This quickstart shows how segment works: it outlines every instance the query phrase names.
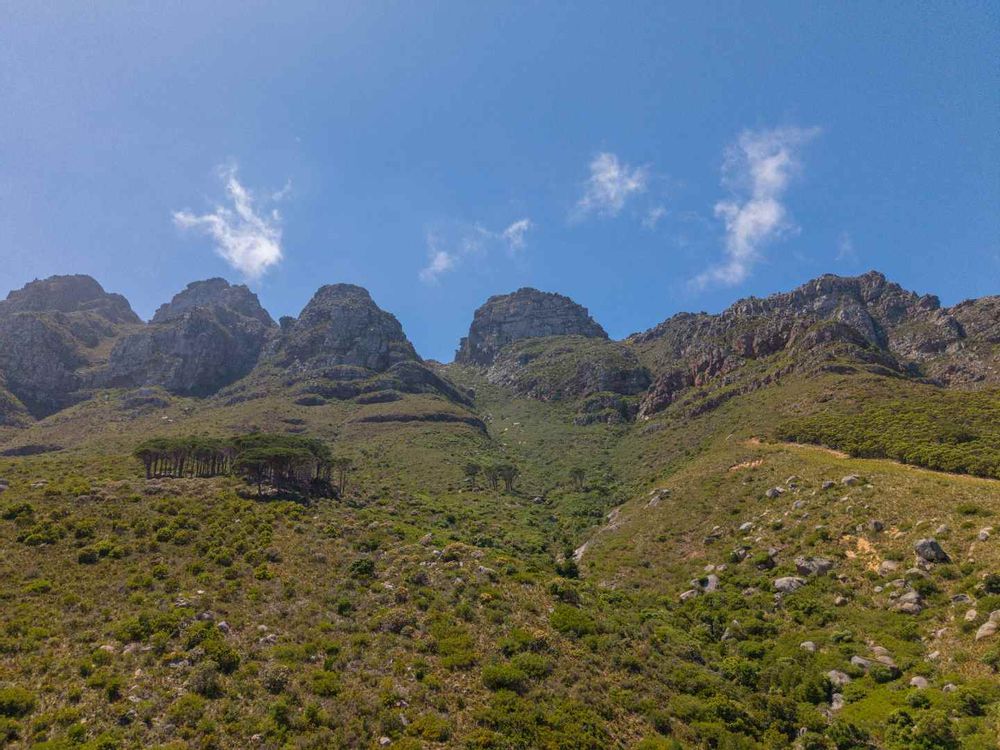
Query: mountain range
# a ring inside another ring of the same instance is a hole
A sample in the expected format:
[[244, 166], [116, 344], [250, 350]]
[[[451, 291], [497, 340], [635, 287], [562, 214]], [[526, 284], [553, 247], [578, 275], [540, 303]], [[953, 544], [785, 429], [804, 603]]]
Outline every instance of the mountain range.
[[[192, 282], [143, 322], [126, 300], [87, 276], [53, 276], [9, 293], [0, 312], [0, 746], [95, 750], [118, 748], [585, 748], [993, 749], [1000, 727], [1000, 295], [943, 307], [937, 297], [909, 292], [875, 271], [855, 277], [821, 276], [789, 292], [737, 301], [721, 313], [681, 313], [617, 341], [583, 307], [564, 295], [527, 288], [489, 298], [475, 312], [450, 364], [421, 358], [398, 320], [358, 285], [323, 285], [296, 316], [273, 319], [249, 288], [219, 279]], [[218, 453], [224, 465], [241, 465], [233, 447], [281, 439], [289, 461], [303, 438], [329, 450], [341, 472], [336, 493], [311, 497], [174, 461], [172, 472], [158, 472], [136, 459], [138, 446]]]

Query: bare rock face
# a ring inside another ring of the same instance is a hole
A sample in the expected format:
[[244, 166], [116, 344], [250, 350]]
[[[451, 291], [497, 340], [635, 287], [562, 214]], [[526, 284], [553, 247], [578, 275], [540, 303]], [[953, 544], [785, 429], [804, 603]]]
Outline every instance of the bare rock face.
[[141, 322], [122, 295], [108, 294], [91, 276], [56, 276], [30, 283], [20, 290], [14, 291], [0, 305], [0, 372], [7, 392], [34, 417], [43, 417], [79, 401], [83, 396], [81, 390], [85, 385], [84, 371], [101, 363], [109, 339], [115, 339], [126, 329]]
[[271, 354], [276, 362], [284, 367], [317, 372], [340, 366], [351, 366], [381, 373], [399, 362], [420, 360], [396, 317], [378, 307], [364, 288], [348, 284], [321, 286], [295, 322], [286, 324]]
[[516, 341], [532, 338], [571, 335], [607, 339], [607, 332], [593, 320], [586, 309], [567, 297], [530, 288], [522, 288], [513, 293], [492, 297], [475, 312], [468, 336], [462, 339], [455, 358], [457, 363], [489, 366], [503, 348]]
[[[927, 378], [946, 384], [1000, 383], [1000, 365], [996, 358], [996, 344], [1000, 339], [1000, 297], [988, 297], [943, 309], [935, 296], [910, 293], [875, 271], [856, 277], [822, 276], [788, 293], [740, 300], [719, 315], [680, 313], [648, 331], [631, 336], [627, 342], [656, 376], [640, 408], [640, 416], [647, 417], [671, 405], [683, 390], [712, 383], [723, 385], [735, 384], [748, 363], [783, 352], [788, 354], [788, 369], [837, 369], [845, 359], [872, 370]], [[767, 385], [767, 380], [743, 383], [744, 390]]]
[[361, 404], [385, 403], [399, 400], [402, 393], [435, 393], [467, 406], [470, 399], [445, 377], [420, 359], [396, 317], [378, 307], [365, 288], [348, 284], [326, 285], [318, 290], [297, 319], [282, 318], [279, 332], [268, 346], [254, 378], [277, 374], [284, 386], [292, 387], [299, 405], [317, 406], [332, 400], [354, 399]]
[[160, 306], [149, 325], [119, 341], [112, 350], [107, 368], [95, 375], [93, 385], [120, 387], [161, 386], [174, 393], [201, 396], [209, 395], [247, 374], [253, 368], [276, 325], [251, 291], [244, 285], [231, 285], [222, 278], [191, 283], [168, 303]]

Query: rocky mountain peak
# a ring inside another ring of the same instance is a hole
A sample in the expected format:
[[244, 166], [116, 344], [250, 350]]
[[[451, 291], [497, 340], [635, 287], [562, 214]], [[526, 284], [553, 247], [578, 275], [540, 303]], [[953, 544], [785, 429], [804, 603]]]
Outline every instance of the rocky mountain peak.
[[296, 361], [308, 365], [311, 369], [343, 365], [355, 366], [382, 372], [398, 362], [420, 360], [396, 317], [383, 310], [375, 303], [366, 289], [349, 283], [321, 286], [294, 322], [283, 326], [283, 332], [276, 344], [275, 357], [280, 364], [288, 365]]
[[217, 277], [188, 284], [186, 288], [174, 296], [171, 301], [160, 306], [152, 318], [152, 323], [162, 323], [180, 317], [193, 308], [221, 306], [246, 317], [254, 319], [267, 326], [275, 325], [272, 318], [261, 306], [256, 295], [246, 285], [231, 285], [224, 279]]
[[127, 300], [121, 294], [108, 294], [97, 281], [88, 275], [56, 275], [45, 279], [32, 281], [19, 290], [11, 291], [5, 301], [0, 302], [0, 315], [28, 312], [43, 313], [74, 313], [93, 312], [113, 323], [139, 323], [139, 318], [132, 310]]
[[468, 336], [462, 339], [455, 358], [456, 362], [486, 366], [491, 365], [500, 350], [513, 342], [524, 339], [551, 336], [574, 335], [607, 339], [608, 335], [601, 326], [592, 319], [586, 309], [568, 297], [531, 288], [522, 288], [510, 294], [493, 296], [475, 312]]
[[97, 386], [133, 387], [159, 384], [175, 394], [208, 395], [244, 376], [254, 367], [275, 325], [269, 314], [261, 307], [257, 298], [245, 285], [231, 285], [221, 277], [194, 282], [158, 308], [150, 324], [121, 338], [112, 349], [107, 366], [93, 375], [92, 383]]

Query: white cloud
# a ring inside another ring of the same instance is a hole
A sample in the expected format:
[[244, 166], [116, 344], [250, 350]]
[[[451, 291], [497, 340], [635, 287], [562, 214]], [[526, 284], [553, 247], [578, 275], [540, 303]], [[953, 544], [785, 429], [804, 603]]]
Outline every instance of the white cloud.
[[419, 274], [420, 279], [426, 283], [436, 282], [439, 275], [454, 268], [458, 257], [444, 250], [433, 249], [433, 245], [430, 254], [430, 258], [428, 266], [421, 270]]
[[846, 231], [841, 233], [838, 239], [838, 250], [836, 260], [840, 262], [855, 263], [858, 259], [857, 252], [852, 237]]
[[650, 230], [655, 229], [661, 219], [665, 217], [667, 213], [667, 209], [663, 206], [659, 205], [653, 207], [648, 210], [643, 218], [641, 223], [643, 227]]
[[[256, 280], [283, 259], [281, 217], [276, 209], [261, 213], [255, 206], [255, 198], [238, 180], [236, 166], [220, 169], [231, 206], [218, 205], [212, 213], [197, 216], [189, 211], [178, 211], [173, 213], [173, 221], [179, 228], [200, 230], [212, 238], [215, 244], [215, 251], [231, 266], [250, 279]], [[289, 182], [281, 191], [272, 195], [272, 200], [277, 200], [286, 195], [291, 188]]]
[[514, 222], [504, 230], [501, 234], [502, 239], [506, 242], [510, 252], [516, 252], [522, 250], [525, 246], [525, 235], [534, 226], [529, 219], [525, 218]]
[[801, 171], [800, 149], [820, 132], [818, 128], [779, 128], [759, 131], [744, 131], [736, 142], [727, 149], [723, 170], [723, 185], [731, 191], [731, 197], [715, 204], [715, 215], [724, 222], [726, 233], [724, 262], [705, 271], [694, 279], [694, 284], [702, 288], [712, 284], [737, 285], [748, 277], [754, 265], [761, 259], [763, 247], [797, 229], [782, 200], [792, 180]]
[[646, 190], [648, 181], [648, 171], [644, 166], [634, 167], [620, 162], [614, 153], [603, 152], [598, 154], [590, 163], [590, 176], [584, 185], [584, 194], [577, 203], [571, 218], [578, 220], [590, 215], [596, 215], [612, 217], [618, 215], [629, 198]]
[[418, 274], [420, 280], [425, 283], [437, 283], [441, 275], [457, 269], [466, 259], [474, 257], [484, 261], [493, 251], [503, 249], [511, 256], [518, 255], [526, 246], [526, 235], [535, 225], [527, 218], [521, 218], [500, 231], [494, 231], [477, 224], [472, 225], [460, 224], [442, 228], [427, 233], [428, 263]]

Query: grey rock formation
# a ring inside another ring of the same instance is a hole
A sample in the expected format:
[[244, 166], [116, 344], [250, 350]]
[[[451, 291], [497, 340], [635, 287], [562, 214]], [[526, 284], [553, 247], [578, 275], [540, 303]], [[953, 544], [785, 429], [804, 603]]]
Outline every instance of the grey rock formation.
[[56, 276], [32, 282], [10, 294], [0, 305], [0, 379], [7, 398], [0, 393], [4, 413], [22, 418], [25, 411], [36, 417], [43, 417], [78, 401], [85, 395], [80, 391], [85, 385], [82, 371], [100, 364], [109, 339], [114, 339], [130, 326], [142, 323], [122, 295], [108, 294], [91, 276]]
[[947, 563], [951, 561], [949, 556], [935, 539], [931, 538], [918, 540], [914, 547], [915, 554], [922, 561], [934, 563]]
[[168, 303], [159, 308], [150, 324], [119, 341], [112, 350], [107, 367], [95, 374], [93, 385], [120, 387], [159, 385], [174, 393], [199, 396], [209, 395], [244, 376], [254, 367], [266, 342], [276, 327], [269, 315], [260, 305], [256, 296], [244, 285], [232, 286], [222, 278], [191, 283]]
[[819, 557], [799, 557], [794, 560], [795, 566], [798, 573], [803, 576], [818, 575], [824, 575], [833, 568], [833, 562], [825, 558]]
[[773, 585], [776, 591], [783, 593], [791, 593], [802, 587], [806, 582], [805, 578], [789, 576], [778, 578], [773, 581]]
[[[719, 315], [683, 313], [627, 340], [654, 374], [654, 382], [640, 408], [640, 417], [649, 417], [675, 402], [683, 391], [717, 381], [724, 385], [735, 381], [746, 364], [784, 351], [794, 356], [788, 370], [839, 369], [846, 358], [869, 370], [927, 377], [945, 384], [1000, 383], [1000, 364], [996, 357], [996, 344], [1000, 339], [1000, 297], [986, 297], [943, 309], [935, 296], [910, 293], [873, 271], [857, 277], [821, 276], [790, 292], [739, 301]], [[777, 371], [741, 385], [744, 390], [756, 388], [785, 373]]]
[[319, 372], [340, 366], [358, 367], [381, 373], [399, 362], [420, 360], [396, 318], [376, 305], [367, 290], [349, 283], [321, 286], [294, 323], [286, 326], [268, 355], [279, 365], [293, 370]]
[[559, 294], [543, 292], [530, 288], [522, 288], [511, 294], [494, 296], [476, 311], [467, 337], [463, 338], [455, 357], [456, 363], [489, 366], [504, 347], [516, 341], [529, 338], [574, 335], [607, 339], [607, 335], [603, 328], [590, 317], [587, 310], [569, 298]]

